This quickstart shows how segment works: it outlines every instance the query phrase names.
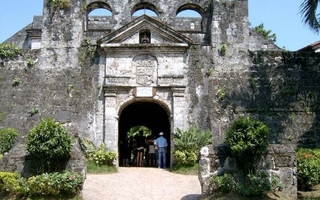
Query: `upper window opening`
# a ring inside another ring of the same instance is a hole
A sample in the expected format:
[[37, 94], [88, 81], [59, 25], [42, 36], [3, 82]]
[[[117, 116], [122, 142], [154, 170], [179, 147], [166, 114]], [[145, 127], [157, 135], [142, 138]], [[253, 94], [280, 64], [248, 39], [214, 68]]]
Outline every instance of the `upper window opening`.
[[185, 10], [184, 10], [178, 13], [177, 16], [178, 17], [188, 17], [201, 18], [202, 16], [196, 11], [189, 9]]
[[112, 16], [112, 13], [107, 9], [102, 8], [98, 8], [93, 10], [89, 13], [89, 16]]
[[146, 9], [140, 9], [134, 12], [132, 16], [136, 17], [138, 16], [145, 15], [143, 14], [153, 17], [157, 17], [157, 14], [153, 11], [149, 9], [145, 8]]

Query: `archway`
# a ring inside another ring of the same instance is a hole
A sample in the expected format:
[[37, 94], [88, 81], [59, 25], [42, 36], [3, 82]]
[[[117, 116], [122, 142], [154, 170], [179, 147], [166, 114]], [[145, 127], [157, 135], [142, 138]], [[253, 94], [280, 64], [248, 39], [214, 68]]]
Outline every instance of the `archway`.
[[[143, 126], [149, 128], [154, 136], [158, 137], [160, 132], [164, 132], [164, 137], [168, 140], [167, 157], [167, 167], [170, 166], [171, 144], [171, 133], [169, 116], [168, 111], [157, 103], [144, 101], [135, 102], [127, 106], [121, 111], [119, 119], [119, 132], [118, 137], [119, 145], [118, 143], [119, 150], [119, 154], [121, 151], [120, 146], [120, 142], [124, 140], [129, 130], [133, 127], [139, 126]], [[120, 158], [119, 160], [119, 166], [123, 165]]]

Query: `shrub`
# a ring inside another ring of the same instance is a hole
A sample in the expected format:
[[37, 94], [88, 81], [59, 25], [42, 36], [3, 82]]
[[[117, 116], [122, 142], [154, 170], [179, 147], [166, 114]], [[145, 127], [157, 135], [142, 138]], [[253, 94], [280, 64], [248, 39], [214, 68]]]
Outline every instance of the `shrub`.
[[19, 175], [17, 173], [7, 172], [0, 172], [0, 191], [6, 193], [16, 193], [19, 187], [19, 181], [18, 183]]
[[51, 0], [49, 1], [50, 5], [54, 6], [55, 8], [66, 9], [72, 8], [71, 7], [71, 1], [69, 0]]
[[68, 131], [63, 128], [61, 124], [51, 119], [44, 119], [30, 131], [27, 137], [27, 149], [30, 154], [35, 161], [37, 161], [36, 165], [38, 174], [41, 174], [45, 172], [53, 172], [60, 171], [64, 170], [64, 166], [66, 161], [69, 157], [70, 152], [72, 147], [72, 139]]
[[181, 151], [182, 150], [177, 150], [173, 152], [174, 159], [177, 165], [194, 165], [198, 159], [197, 154], [194, 152], [185, 150]]
[[19, 56], [20, 50], [18, 47], [18, 46], [10, 44], [0, 43], [0, 59], [14, 59], [18, 54]]
[[237, 187], [236, 189], [238, 193], [244, 196], [262, 196], [272, 189], [270, 181], [268, 176], [267, 173], [260, 171], [257, 175], [249, 174], [248, 175], [245, 183], [240, 183]]
[[211, 177], [210, 182], [210, 186], [212, 187], [213, 191], [217, 192], [228, 193], [235, 189], [235, 183], [233, 177], [229, 174], [225, 174], [222, 176], [215, 176]]
[[45, 196], [63, 194], [75, 194], [81, 190], [84, 181], [84, 177], [76, 173], [74, 173], [67, 171], [62, 172], [64, 173], [45, 173], [41, 175], [30, 177], [27, 182], [30, 190], [30, 195], [33, 196]]
[[116, 153], [111, 151], [107, 151], [104, 143], [101, 144], [99, 148], [96, 148], [92, 141], [85, 139], [79, 138], [79, 142], [82, 149], [85, 154], [86, 158], [91, 162], [95, 163], [95, 164], [100, 166], [103, 165], [109, 165], [109, 166], [113, 165], [113, 162], [116, 158]]
[[257, 165], [260, 160], [262, 155], [265, 151], [269, 144], [268, 137], [269, 132], [269, 128], [262, 122], [250, 119], [250, 117], [246, 118], [241, 117], [235, 121], [231, 127], [227, 132], [226, 137], [226, 142], [230, 147], [231, 153], [237, 164], [237, 165], [242, 171], [245, 178], [248, 174], [255, 174]]
[[311, 190], [313, 186], [314, 186], [320, 182], [320, 150], [318, 149], [313, 149], [315, 150], [309, 149], [305, 149], [301, 148], [296, 151], [297, 163], [297, 173], [298, 189], [301, 190]]
[[115, 152], [107, 151], [103, 149], [98, 149], [98, 150], [92, 153], [91, 157], [92, 161], [98, 165], [113, 165], [113, 161], [114, 161], [116, 157], [116, 153]]
[[15, 142], [18, 135], [16, 129], [12, 128], [3, 128], [1, 129], [0, 130], [0, 154], [4, 154], [4, 153], [9, 151], [11, 149]]
[[175, 146], [175, 150], [173, 153], [175, 160], [177, 164], [184, 164], [193, 165], [197, 162], [198, 158], [198, 154], [200, 150], [202, 147], [212, 143], [212, 133], [209, 131], [203, 131], [199, 130], [195, 127], [190, 127], [188, 130], [184, 131], [180, 130], [182, 129], [177, 129], [176, 133], [174, 135], [173, 141]]

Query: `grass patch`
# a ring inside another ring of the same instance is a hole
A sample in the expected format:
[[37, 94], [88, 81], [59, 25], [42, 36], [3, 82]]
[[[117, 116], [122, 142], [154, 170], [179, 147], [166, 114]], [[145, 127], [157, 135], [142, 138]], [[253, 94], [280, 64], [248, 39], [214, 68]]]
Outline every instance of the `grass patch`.
[[179, 174], [188, 175], [198, 175], [198, 171], [199, 165], [197, 164], [193, 164], [195, 165], [183, 165], [173, 166], [171, 170], [171, 172]]
[[87, 173], [92, 174], [98, 174], [113, 173], [117, 173], [118, 171], [116, 167], [115, 166], [103, 165], [97, 165], [93, 162], [88, 162], [87, 165]]

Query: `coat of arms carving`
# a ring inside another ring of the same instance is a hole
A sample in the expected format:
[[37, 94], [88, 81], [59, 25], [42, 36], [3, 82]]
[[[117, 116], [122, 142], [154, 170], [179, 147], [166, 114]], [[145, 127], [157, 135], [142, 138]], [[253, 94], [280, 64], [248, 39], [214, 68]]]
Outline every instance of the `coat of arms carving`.
[[147, 55], [143, 55], [145, 56], [139, 56], [135, 58], [133, 62], [136, 69], [136, 83], [141, 85], [146, 86], [153, 84], [155, 81], [155, 76], [154, 74], [156, 69], [157, 63], [155, 58], [151, 56]]

